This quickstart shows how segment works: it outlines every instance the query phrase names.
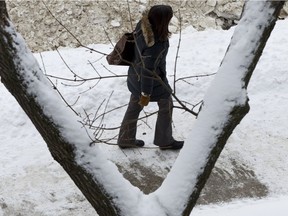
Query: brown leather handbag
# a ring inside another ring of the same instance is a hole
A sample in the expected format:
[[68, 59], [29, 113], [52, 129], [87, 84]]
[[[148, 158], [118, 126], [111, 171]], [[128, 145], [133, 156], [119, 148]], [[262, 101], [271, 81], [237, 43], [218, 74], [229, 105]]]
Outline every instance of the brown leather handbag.
[[131, 65], [133, 60], [134, 54], [134, 48], [135, 44], [134, 37], [134, 33], [125, 33], [115, 45], [113, 51], [108, 55], [106, 57], [108, 64], [113, 65], [122, 65], [127, 66]]

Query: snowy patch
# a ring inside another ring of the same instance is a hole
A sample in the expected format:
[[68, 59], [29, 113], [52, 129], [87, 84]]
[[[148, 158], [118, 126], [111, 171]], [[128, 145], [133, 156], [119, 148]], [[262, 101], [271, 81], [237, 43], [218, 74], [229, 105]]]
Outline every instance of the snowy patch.
[[[288, 190], [287, 183], [288, 144], [287, 133], [288, 121], [284, 114], [288, 108], [287, 87], [287, 79], [288, 57], [286, 49], [288, 42], [287, 20], [278, 22], [268, 42], [267, 46], [253, 75], [248, 90], [250, 100], [251, 110], [234, 132], [230, 138], [223, 154], [228, 154], [236, 160], [245, 161], [269, 188], [272, 198], [259, 201], [251, 200], [241, 200], [232, 204], [205, 206], [197, 207], [192, 214], [196, 216], [225, 215], [233, 216], [254, 214], [255, 215], [269, 216], [273, 213], [280, 215], [287, 211], [286, 207]], [[5, 89], [0, 83], [0, 142], [1, 154], [0, 215], [13, 215], [22, 214], [32, 216], [41, 215], [45, 216], [60, 215], [84, 215], [91, 216], [95, 213], [61, 167], [53, 161], [44, 142], [10, 94]], [[123, 194], [125, 190], [126, 197], [121, 202], [129, 202], [131, 206], [129, 214], [140, 215], [148, 215], [157, 208], [158, 202], [156, 194], [145, 196], [136, 188], [130, 187], [130, 183], [122, 179], [112, 162], [133, 161], [115, 146], [100, 144], [87, 148], [90, 141], [87, 137], [86, 133], [77, 122], [78, 118], [64, 106], [60, 106], [59, 97], [44, 90], [51, 87], [48, 83], [39, 85], [35, 79], [32, 85], [46, 96], [38, 99], [44, 103], [51, 101], [45, 108], [46, 112], [54, 115], [56, 104], [60, 116], [56, 116], [58, 124], [65, 124], [60, 115], [71, 116], [68, 139], [76, 139], [79, 145], [84, 145], [80, 155], [84, 155], [80, 162], [103, 163], [98, 166], [92, 166], [86, 167], [96, 173], [104, 173], [102, 181], [108, 181], [111, 189], [120, 188], [114, 194]], [[208, 30], [204, 32], [187, 31], [183, 34], [177, 69], [179, 77], [213, 73], [217, 71], [235, 28], [228, 31]], [[102, 80], [97, 87], [83, 93], [97, 82], [69, 88], [58, 81], [58, 87], [72, 104], [82, 91], [81, 97], [74, 108], [83, 114], [83, 108], [90, 113], [94, 113], [98, 107], [93, 107], [114, 90], [111, 100], [110, 108], [127, 103], [129, 95], [124, 78]], [[179, 110], [174, 111], [175, 138], [185, 140], [185, 148], [180, 152], [186, 158], [193, 158], [193, 163], [189, 163], [189, 159], [182, 161], [189, 166], [199, 165], [202, 159], [197, 156], [201, 151], [194, 142], [203, 142], [190, 136], [198, 131], [193, 131], [195, 122], [193, 117]], [[77, 49], [64, 49], [60, 51], [71, 67], [80, 74], [84, 76], [95, 76], [95, 71], [89, 66], [88, 61], [92, 62], [97, 60], [97, 70], [103, 71], [101, 63], [118, 74], [126, 74], [127, 67], [117, 68], [108, 66], [97, 54], [87, 52], [83, 48]], [[152, 143], [154, 131], [154, 116], [148, 122], [151, 128], [144, 124], [140, 125], [138, 131], [139, 137], [143, 138], [151, 149], [146, 149], [140, 152], [136, 151], [132, 157], [148, 167], [155, 164], [164, 169], [173, 165], [175, 156], [166, 157], [167, 163], [160, 160], [161, 155], [157, 154]], [[203, 98], [214, 76], [209, 77], [190, 79], [190, 84], [179, 81], [177, 85], [177, 91], [181, 99], [196, 103]], [[56, 52], [43, 53], [46, 72], [61, 76], [70, 74]], [[167, 62], [170, 82], [174, 81], [172, 77], [178, 36], [173, 34]], [[125, 108], [106, 116], [104, 124], [108, 127], [120, 125]], [[110, 45], [92, 45], [98, 49], [109, 50]], [[26, 67], [37, 68], [37, 63], [31, 59]], [[177, 184], [177, 176], [170, 177], [172, 187]], [[237, 99], [237, 103], [242, 103], [246, 93]], [[109, 137], [117, 134], [117, 130], [104, 135]], [[187, 184], [191, 184], [190, 178], [182, 176]], [[34, 54], [41, 66], [40, 54]], [[174, 200], [169, 201], [170, 194], [166, 194], [168, 204]], [[162, 209], [157, 209], [159, 215], [163, 214]], [[39, 80], [44, 79], [39, 71]], [[148, 110], [156, 109], [153, 105]], [[26, 80], [30, 82], [33, 76]], [[176, 193], [186, 193], [180, 190]], [[134, 208], [138, 203], [140, 208]], [[142, 208], [146, 212], [139, 212]], [[213, 134], [207, 134], [207, 138]]]

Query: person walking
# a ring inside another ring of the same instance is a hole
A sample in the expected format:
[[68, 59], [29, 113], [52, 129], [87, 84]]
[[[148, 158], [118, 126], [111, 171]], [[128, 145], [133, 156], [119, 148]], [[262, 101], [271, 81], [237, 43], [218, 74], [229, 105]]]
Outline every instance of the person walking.
[[176, 141], [172, 135], [172, 115], [173, 103], [171, 95], [172, 90], [167, 80], [166, 67], [166, 58], [169, 47], [169, 39], [170, 33], [168, 29], [168, 26], [173, 15], [173, 11], [170, 5], [156, 5], [151, 7], [149, 11], [144, 12], [134, 31], [135, 42], [134, 55], [133, 61], [128, 71], [127, 85], [131, 94], [129, 103], [121, 125], [117, 143], [120, 148], [124, 148], [143, 147], [145, 144], [143, 140], [136, 139], [137, 125], [138, 117], [144, 106], [147, 106], [150, 101], [158, 103], [159, 110], [156, 123], [154, 139], [154, 144], [158, 146], [161, 150], [170, 149], [180, 149], [183, 147], [184, 141]]

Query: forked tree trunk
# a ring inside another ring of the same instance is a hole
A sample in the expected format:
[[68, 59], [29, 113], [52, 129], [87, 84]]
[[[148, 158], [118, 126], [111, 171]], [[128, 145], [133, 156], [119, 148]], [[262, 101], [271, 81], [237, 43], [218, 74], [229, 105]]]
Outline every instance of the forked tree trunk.
[[69, 143], [62, 137], [58, 127], [52, 122], [50, 118], [43, 113], [43, 110], [34, 97], [29, 94], [21, 76], [18, 70], [19, 70], [18, 65], [15, 64], [15, 60], [17, 60], [19, 55], [12, 45], [13, 40], [12, 35], [4, 29], [9, 26], [8, 17], [5, 1], [0, 1], [0, 74], [2, 82], [9, 91], [15, 98], [19, 104], [26, 113], [47, 144], [50, 151], [53, 157], [65, 170], [90, 203], [92, 205], [99, 215], [108, 216], [119, 215], [119, 209], [114, 205], [109, 196], [100, 184], [90, 174], [75, 162], [74, 147], [72, 143]]
[[[44, 114], [43, 110], [35, 98], [27, 92], [27, 87], [21, 75], [19, 67], [16, 62], [19, 58], [20, 53], [13, 47], [13, 38], [10, 32], [5, 30], [10, 24], [8, 17], [5, 1], [0, 1], [0, 72], [1, 80], [5, 86], [16, 99], [21, 107], [26, 113], [47, 144], [50, 151], [53, 157], [65, 170], [97, 212], [100, 216], [112, 216], [121, 215], [120, 211], [121, 207], [116, 205], [113, 201], [111, 195], [104, 188], [95, 177], [75, 162], [75, 146], [67, 141], [62, 136], [58, 127], [48, 116]], [[202, 171], [198, 177], [195, 189], [190, 196], [184, 209], [181, 215], [188, 216], [195, 205], [200, 193], [206, 182], [227, 140], [235, 128], [250, 109], [247, 101], [246, 105], [234, 107], [230, 113], [221, 132], [217, 138], [216, 144], [210, 151], [206, 164]], [[285, 1], [272, 1], [266, 3], [275, 11], [271, 15], [271, 19], [264, 30], [262, 37], [259, 40], [260, 45], [253, 50], [253, 60], [249, 65], [245, 65], [246, 70], [245, 77], [241, 78], [246, 82], [243, 88], [247, 88], [252, 73], [261, 55], [267, 40], [274, 26], [278, 14]], [[230, 52], [228, 48], [226, 55]]]

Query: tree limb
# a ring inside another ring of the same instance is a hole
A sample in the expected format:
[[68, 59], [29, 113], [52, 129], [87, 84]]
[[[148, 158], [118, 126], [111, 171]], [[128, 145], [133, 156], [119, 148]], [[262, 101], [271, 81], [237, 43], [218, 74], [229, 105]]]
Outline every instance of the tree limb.
[[[76, 163], [75, 158], [75, 146], [66, 140], [61, 133], [59, 126], [51, 120], [51, 118], [45, 114], [35, 95], [29, 93], [28, 86], [21, 72], [25, 71], [19, 63], [19, 55], [24, 54], [19, 52], [15, 45], [20, 45], [14, 40], [17, 35], [13, 30], [14, 29], [7, 16], [7, 13], [5, 1], [0, 1], [0, 71], [1, 81], [15, 98], [31, 120], [47, 144], [50, 151], [54, 159], [64, 168], [71, 178], [94, 208], [96, 209], [99, 215], [114, 216], [119, 215], [120, 211], [113, 202], [112, 197], [104, 188], [102, 184], [96, 179], [84, 168]], [[36, 71], [34, 76], [37, 76]]]
[[[235, 128], [249, 111], [249, 107], [247, 93], [247, 87], [252, 74], [257, 64], [268, 39], [275, 25], [280, 9], [283, 7], [284, 1], [248, 1], [244, 8], [243, 15], [238, 25], [235, 30], [230, 44], [220, 67], [204, 99], [203, 105], [197, 119], [192, 128], [190, 138], [181, 151], [170, 172], [159, 189], [155, 192], [159, 201], [164, 207], [168, 215], [176, 215], [189, 216], [196, 203], [201, 191], [210, 175], [215, 164], [228, 139]], [[179, 189], [185, 183], [186, 187]], [[167, 200], [167, 196], [174, 198]]]

